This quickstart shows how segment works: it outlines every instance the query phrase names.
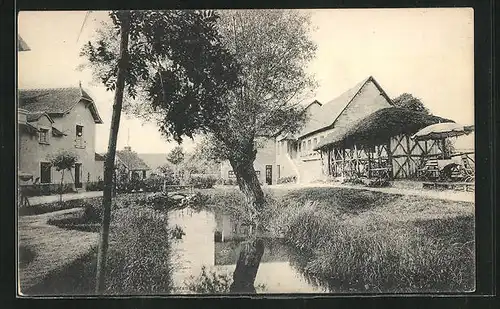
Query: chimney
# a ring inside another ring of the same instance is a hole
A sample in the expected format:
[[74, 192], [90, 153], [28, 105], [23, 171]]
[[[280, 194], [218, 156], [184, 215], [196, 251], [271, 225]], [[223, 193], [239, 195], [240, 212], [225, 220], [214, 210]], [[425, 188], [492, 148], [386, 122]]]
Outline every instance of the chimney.
[[125, 146], [124, 149], [126, 151], [131, 151], [131, 147], [129, 146]]

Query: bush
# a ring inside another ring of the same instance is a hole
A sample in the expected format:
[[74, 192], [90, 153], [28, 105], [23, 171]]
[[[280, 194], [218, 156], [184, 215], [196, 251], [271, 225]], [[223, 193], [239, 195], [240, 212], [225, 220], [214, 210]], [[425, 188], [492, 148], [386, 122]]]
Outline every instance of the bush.
[[[60, 194], [61, 188], [60, 184], [54, 184], [41, 184], [21, 185], [21, 189], [23, 193], [26, 197], [41, 196]], [[71, 193], [75, 192], [74, 187], [73, 189], [73, 184], [67, 183], [63, 185], [62, 192], [63, 194], [67, 193]]]
[[[217, 273], [213, 271], [207, 271], [206, 267], [202, 265], [201, 273], [198, 277], [191, 276], [185, 283], [188, 290], [193, 293], [200, 294], [226, 294], [230, 293], [230, 287], [232, 283], [232, 275], [228, 273]], [[260, 284], [255, 287], [257, 292], [264, 292], [266, 289], [266, 285]]]
[[35, 205], [24, 207], [19, 208], [18, 214], [22, 216], [29, 215], [36, 215], [51, 212], [67, 209], [86, 207], [86, 205], [94, 205], [94, 207], [101, 207], [102, 203], [102, 197], [93, 197], [95, 198], [80, 199], [70, 200], [66, 201]]
[[284, 177], [280, 178], [277, 180], [277, 184], [292, 183], [296, 183], [296, 176], [287, 176], [289, 177]]
[[228, 178], [230, 179], [225, 179], [221, 178], [220, 180], [220, 184], [225, 185], [233, 186], [237, 185], [237, 183], [236, 179]]
[[180, 208], [181, 204], [181, 200], [174, 199], [166, 194], [161, 192], [157, 193], [149, 194], [138, 200], [137, 201], [137, 205], [143, 206], [157, 210], [166, 211], [170, 209]]
[[86, 186], [86, 191], [103, 191], [104, 189], [104, 182], [101, 180], [99, 180], [95, 182], [88, 182]]
[[[117, 211], [110, 228], [110, 244], [108, 253], [105, 288], [105, 295], [150, 295], [167, 294], [171, 291], [172, 285], [171, 279], [172, 269], [169, 264], [170, 248], [170, 242], [173, 234], [167, 227], [167, 217], [152, 210], [141, 208], [133, 208]], [[94, 248], [87, 253], [81, 256], [73, 262], [46, 275], [42, 281], [33, 287], [23, 292], [28, 295], [94, 295], [97, 254], [97, 248]]]
[[206, 189], [211, 188], [216, 184], [217, 180], [217, 178], [212, 175], [203, 175], [199, 174], [201, 175], [191, 176], [189, 179], [189, 184], [194, 186], [196, 188]]

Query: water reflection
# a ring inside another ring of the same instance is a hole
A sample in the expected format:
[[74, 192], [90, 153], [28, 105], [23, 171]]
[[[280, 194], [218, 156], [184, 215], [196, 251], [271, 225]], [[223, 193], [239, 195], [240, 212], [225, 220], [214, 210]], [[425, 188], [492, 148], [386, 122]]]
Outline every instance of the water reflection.
[[[175, 293], [186, 293], [185, 282], [191, 276], [200, 276], [202, 266], [206, 266], [210, 270], [220, 273], [230, 273], [234, 271], [239, 253], [240, 243], [248, 232], [248, 228], [226, 214], [204, 211], [196, 212], [188, 208], [180, 210], [174, 210], [169, 213], [169, 223], [173, 226], [178, 225], [185, 233], [182, 239], [174, 241], [172, 245], [171, 261], [174, 266], [173, 282]], [[269, 238], [264, 241], [265, 249], [256, 278], [256, 285], [264, 284], [266, 293], [319, 293], [329, 291], [316, 281], [303, 276], [297, 263], [298, 256], [284, 244], [282, 240]]]

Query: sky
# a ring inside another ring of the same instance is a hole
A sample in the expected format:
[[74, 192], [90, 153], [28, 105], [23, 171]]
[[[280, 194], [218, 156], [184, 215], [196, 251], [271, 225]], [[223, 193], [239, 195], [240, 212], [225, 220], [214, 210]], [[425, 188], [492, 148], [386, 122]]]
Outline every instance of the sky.
[[[370, 75], [374, 77], [391, 98], [406, 92], [420, 98], [433, 114], [467, 124], [474, 124], [474, 71], [473, 10], [466, 8], [434, 8], [430, 9], [329, 9], [309, 10], [315, 30], [310, 36], [318, 47], [315, 59], [311, 63], [307, 71], [314, 75], [319, 84], [314, 98], [324, 103], [331, 100]], [[91, 38], [102, 21], [107, 18], [106, 12], [91, 12], [82, 30], [86, 11], [20, 12], [18, 19], [18, 32], [32, 50], [18, 54], [18, 81], [20, 89], [78, 86], [80, 80], [84, 89], [93, 97], [104, 123], [96, 126], [96, 152], [106, 152], [112, 111], [113, 93], [92, 82], [90, 71], [79, 71], [75, 68], [84, 61], [79, 56], [80, 47]], [[175, 142], [168, 142], [160, 134], [156, 125], [125, 116], [121, 120], [117, 148], [121, 149], [128, 144], [136, 151], [142, 153], [166, 153], [176, 146]], [[193, 148], [194, 143], [187, 139], [183, 145], [187, 151]]]

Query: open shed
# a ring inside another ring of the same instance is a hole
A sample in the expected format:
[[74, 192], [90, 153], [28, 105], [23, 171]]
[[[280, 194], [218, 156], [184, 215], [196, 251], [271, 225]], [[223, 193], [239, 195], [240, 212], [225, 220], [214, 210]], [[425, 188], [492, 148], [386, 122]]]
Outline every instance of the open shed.
[[412, 134], [429, 125], [441, 122], [453, 122], [452, 120], [396, 107], [389, 107], [377, 111], [347, 127], [336, 130], [327, 136], [314, 150], [321, 152], [323, 171], [332, 177], [347, 176], [362, 176], [370, 178], [377, 175], [381, 172], [385, 172], [389, 178], [415, 178], [417, 169], [422, 166], [426, 158], [438, 156], [443, 153], [444, 142], [440, 141], [415, 141], [410, 138]]

